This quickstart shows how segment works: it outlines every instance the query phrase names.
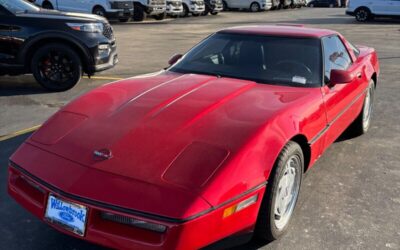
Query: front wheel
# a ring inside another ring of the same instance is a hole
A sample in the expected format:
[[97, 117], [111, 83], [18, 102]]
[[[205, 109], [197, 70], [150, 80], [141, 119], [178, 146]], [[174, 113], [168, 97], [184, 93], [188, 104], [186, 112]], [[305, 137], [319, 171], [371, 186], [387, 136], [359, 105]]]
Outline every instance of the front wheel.
[[211, 15], [218, 15], [219, 12], [211, 12]]
[[31, 64], [31, 68], [33, 75], [38, 83], [42, 85], [45, 88], [51, 91], [64, 91], [72, 88], [80, 81], [82, 74], [82, 63], [77, 53], [67, 45], [59, 44], [50, 44], [39, 48], [32, 58]]
[[304, 167], [304, 156], [301, 148], [296, 142], [290, 141], [282, 150], [276, 162], [269, 181], [266, 192], [263, 198], [258, 217], [256, 227], [256, 235], [264, 240], [271, 241], [277, 239], [286, 232], [291, 218], [296, 205], [300, 189]]
[[257, 2], [253, 2], [250, 6], [250, 11], [253, 12], [259, 12], [260, 10], [260, 6]]
[[372, 15], [369, 9], [365, 8], [360, 8], [355, 11], [355, 16], [356, 20], [360, 22], [364, 22], [368, 21], [372, 19]]
[[100, 6], [98, 6], [94, 8], [92, 12], [93, 14], [104, 17], [106, 16], [106, 12], [104, 8]]
[[134, 6], [134, 11], [133, 20], [136, 21], [143, 21], [146, 17], [146, 13], [143, 8], [143, 7], [139, 5], [135, 6], [137, 5]]

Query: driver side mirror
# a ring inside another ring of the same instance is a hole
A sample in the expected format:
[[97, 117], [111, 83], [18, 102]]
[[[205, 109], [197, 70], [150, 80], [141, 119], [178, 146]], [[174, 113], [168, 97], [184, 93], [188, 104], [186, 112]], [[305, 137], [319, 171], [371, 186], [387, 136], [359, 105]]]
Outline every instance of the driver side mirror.
[[343, 84], [351, 82], [354, 79], [353, 75], [348, 72], [348, 71], [336, 69], [332, 69], [330, 75], [330, 86], [333, 86], [337, 84]]
[[181, 54], [176, 54], [172, 56], [168, 62], [169, 65], [171, 65], [175, 64], [178, 60], [182, 58], [183, 55]]

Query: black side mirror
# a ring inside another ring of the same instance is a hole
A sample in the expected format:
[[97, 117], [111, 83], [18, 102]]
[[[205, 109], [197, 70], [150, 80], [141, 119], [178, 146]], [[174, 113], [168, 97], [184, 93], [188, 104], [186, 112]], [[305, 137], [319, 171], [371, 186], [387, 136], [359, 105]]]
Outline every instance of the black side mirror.
[[170, 66], [171, 65], [175, 64], [178, 60], [182, 58], [183, 55], [181, 54], [176, 54], [172, 56], [168, 62]]

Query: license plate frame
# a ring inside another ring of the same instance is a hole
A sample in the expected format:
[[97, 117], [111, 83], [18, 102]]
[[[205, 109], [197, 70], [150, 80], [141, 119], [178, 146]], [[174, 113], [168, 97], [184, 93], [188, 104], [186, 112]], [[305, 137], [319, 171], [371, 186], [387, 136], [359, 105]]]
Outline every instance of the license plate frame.
[[47, 221], [51, 223], [59, 226], [63, 228], [68, 231], [78, 235], [84, 237], [86, 229], [89, 207], [73, 202], [67, 201], [64, 199], [60, 198], [53, 194], [49, 194], [47, 199], [47, 203], [44, 217]]

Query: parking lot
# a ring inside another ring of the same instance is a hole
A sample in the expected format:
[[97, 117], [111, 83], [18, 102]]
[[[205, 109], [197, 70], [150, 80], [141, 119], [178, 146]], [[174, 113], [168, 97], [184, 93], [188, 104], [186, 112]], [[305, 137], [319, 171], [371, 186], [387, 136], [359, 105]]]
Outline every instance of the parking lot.
[[364, 136], [356, 138], [349, 138], [344, 135], [334, 144], [308, 173], [305, 179], [294, 219], [287, 235], [278, 241], [267, 244], [263, 242], [252, 242], [236, 249], [400, 249], [400, 105], [400, 21], [392, 20], [378, 20], [367, 24], [357, 23], [354, 18], [344, 15], [344, 9], [316, 9], [305, 8], [298, 10], [285, 10], [250, 14], [246, 12], [224, 12], [214, 16], [180, 19], [168, 19], [161, 21], [146, 21], [142, 23], [117, 23], [113, 24], [118, 44], [119, 64], [114, 68], [89, 79], [85, 78], [72, 90], [59, 93], [48, 93], [35, 83], [34, 78], [28, 75], [17, 77], [0, 77], [0, 135], [9, 135], [20, 130], [22, 135], [14, 137], [4, 136], [0, 144], [0, 239], [2, 249], [98, 249], [99, 247], [60, 233], [42, 223], [8, 197], [6, 191], [7, 159], [29, 134], [23, 132], [42, 123], [62, 106], [69, 101], [93, 88], [112, 81], [158, 70], [167, 66], [169, 58], [176, 53], [184, 53], [200, 40], [216, 30], [227, 27], [242, 25], [287, 23], [332, 29], [337, 30], [355, 44], [364, 44], [375, 48], [378, 52], [381, 65], [381, 75], [378, 81], [373, 122], [371, 130]]

